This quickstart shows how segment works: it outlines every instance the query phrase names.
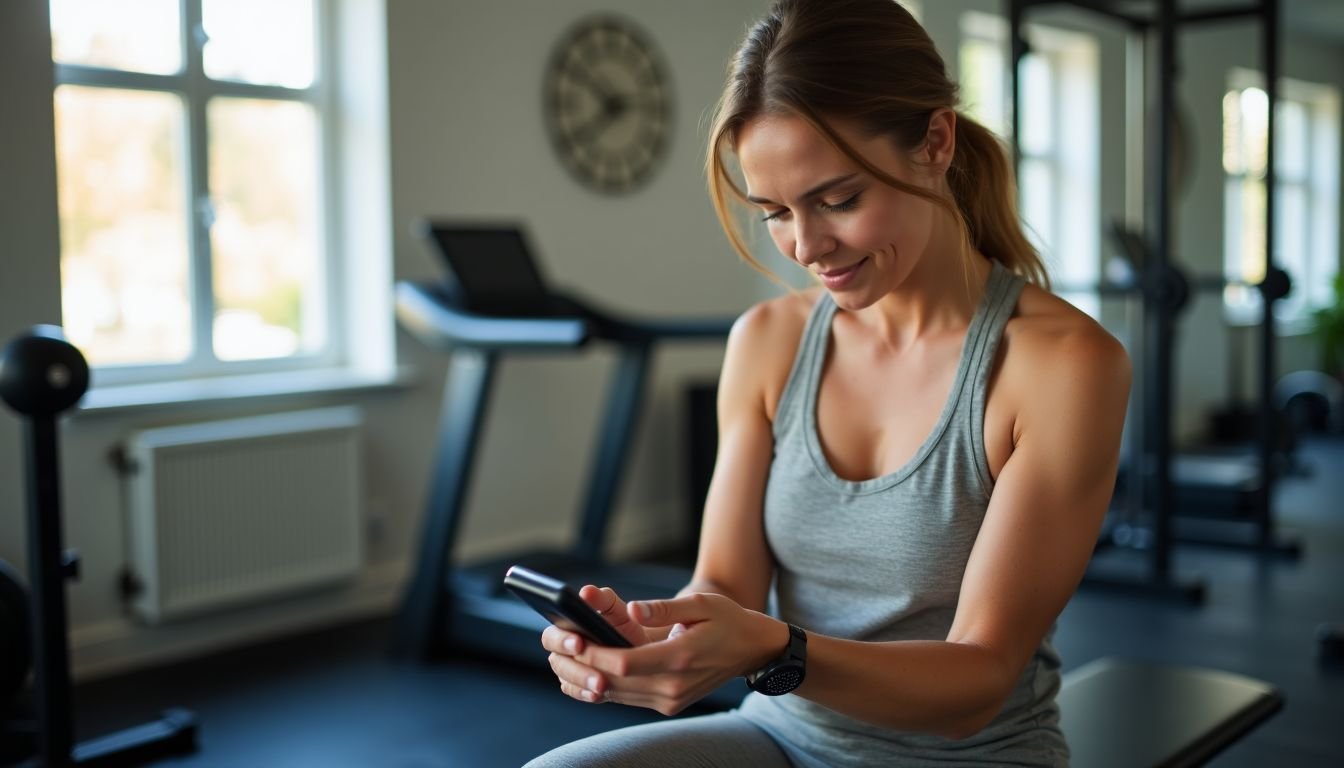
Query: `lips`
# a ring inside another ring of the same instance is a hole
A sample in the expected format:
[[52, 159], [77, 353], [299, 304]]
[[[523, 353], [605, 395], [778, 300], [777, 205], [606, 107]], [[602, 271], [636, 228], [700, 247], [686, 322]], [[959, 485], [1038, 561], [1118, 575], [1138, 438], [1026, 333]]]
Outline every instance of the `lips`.
[[837, 290], [844, 288], [854, 277], [863, 265], [868, 261], [870, 257], [865, 257], [859, 261], [846, 267], [829, 270], [817, 273], [822, 282], [828, 289]]
[[840, 277], [854, 270], [867, 260], [867, 256], [865, 258], [853, 264], [846, 267], [834, 269], [819, 273], [823, 278], [835, 278]]

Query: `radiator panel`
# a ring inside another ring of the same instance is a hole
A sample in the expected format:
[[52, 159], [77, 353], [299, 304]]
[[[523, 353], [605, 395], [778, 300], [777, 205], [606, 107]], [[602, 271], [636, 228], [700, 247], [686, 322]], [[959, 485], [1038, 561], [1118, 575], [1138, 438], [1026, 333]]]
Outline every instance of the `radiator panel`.
[[126, 445], [135, 469], [129, 488], [130, 562], [143, 587], [133, 604], [137, 614], [147, 622], [158, 623], [329, 584], [357, 575], [362, 559], [360, 415], [356, 408], [333, 408], [140, 431]]

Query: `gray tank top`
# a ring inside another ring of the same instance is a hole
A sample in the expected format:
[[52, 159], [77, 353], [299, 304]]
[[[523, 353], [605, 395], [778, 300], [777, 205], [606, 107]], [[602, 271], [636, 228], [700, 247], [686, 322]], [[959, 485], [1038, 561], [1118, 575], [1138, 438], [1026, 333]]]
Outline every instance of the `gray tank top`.
[[[982, 438], [986, 393], [998, 343], [1024, 284], [995, 261], [984, 294], [967, 331], [953, 385], [936, 425], [910, 461], [890, 475], [854, 482], [835, 475], [821, 448], [816, 423], [818, 389], [836, 305], [824, 292], [809, 316], [774, 422], [774, 452], [764, 501], [765, 531], [777, 565], [771, 606], [779, 617], [817, 634], [865, 641], [944, 640], [952, 624], [965, 566], [981, 526], [993, 486]], [[739, 712], [770, 733], [800, 766], [1059, 766], [1068, 764], [1068, 750], [1058, 726], [1059, 658], [1050, 644], [1053, 628], [1024, 670], [1002, 712], [985, 730], [964, 740], [886, 729], [858, 721], [796, 696], [769, 697], [750, 693]]]

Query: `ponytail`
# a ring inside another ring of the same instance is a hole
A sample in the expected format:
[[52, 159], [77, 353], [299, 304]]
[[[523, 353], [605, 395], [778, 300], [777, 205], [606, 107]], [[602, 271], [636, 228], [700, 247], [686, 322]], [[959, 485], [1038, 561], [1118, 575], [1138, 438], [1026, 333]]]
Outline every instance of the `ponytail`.
[[1024, 233], [1017, 208], [1016, 186], [1006, 147], [989, 129], [958, 111], [956, 125], [956, 151], [946, 177], [966, 229], [971, 245], [988, 257], [1029, 281], [1048, 290], [1050, 281], [1043, 259]]

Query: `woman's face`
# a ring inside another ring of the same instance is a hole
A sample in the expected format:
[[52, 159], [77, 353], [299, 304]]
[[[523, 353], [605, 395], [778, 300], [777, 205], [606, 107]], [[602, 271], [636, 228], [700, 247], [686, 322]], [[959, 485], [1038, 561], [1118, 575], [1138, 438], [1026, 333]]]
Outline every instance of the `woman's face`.
[[[748, 123], [738, 135], [737, 153], [746, 181], [749, 200], [758, 207], [779, 250], [814, 275], [843, 309], [854, 310], [869, 307], [905, 281], [937, 238], [941, 208], [926, 199], [897, 190], [864, 171], [804, 120], [790, 116], [765, 116]], [[942, 176], [916, 164], [887, 137], [868, 137], [844, 123], [834, 125], [835, 130], [869, 162], [901, 181], [937, 191]]]

